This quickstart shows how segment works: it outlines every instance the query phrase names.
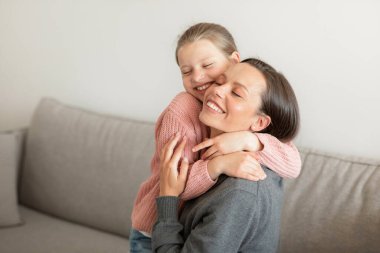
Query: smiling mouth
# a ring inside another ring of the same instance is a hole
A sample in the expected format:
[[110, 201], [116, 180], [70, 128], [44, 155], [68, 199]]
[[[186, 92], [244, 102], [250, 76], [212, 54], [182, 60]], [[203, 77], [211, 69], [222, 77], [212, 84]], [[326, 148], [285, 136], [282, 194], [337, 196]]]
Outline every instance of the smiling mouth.
[[210, 87], [212, 82], [208, 82], [208, 83], [202, 85], [194, 88], [195, 90], [199, 91], [203, 91]]
[[216, 112], [220, 113], [224, 113], [224, 111], [215, 103], [211, 101], [208, 101], [206, 104], [209, 108]]

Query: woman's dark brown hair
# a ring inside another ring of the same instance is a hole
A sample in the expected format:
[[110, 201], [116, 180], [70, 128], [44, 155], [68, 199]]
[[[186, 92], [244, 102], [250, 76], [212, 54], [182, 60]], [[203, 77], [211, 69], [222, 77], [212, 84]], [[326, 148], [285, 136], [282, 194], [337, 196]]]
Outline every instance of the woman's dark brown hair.
[[300, 118], [297, 100], [294, 92], [290, 84], [283, 74], [280, 73], [267, 63], [255, 58], [249, 58], [242, 61], [243, 62], [249, 64], [259, 70], [264, 75], [266, 82], [266, 90], [262, 95], [261, 113], [268, 115], [271, 119], [271, 122], [269, 126], [260, 132], [269, 134], [284, 142], [290, 141], [297, 135], [300, 124]]

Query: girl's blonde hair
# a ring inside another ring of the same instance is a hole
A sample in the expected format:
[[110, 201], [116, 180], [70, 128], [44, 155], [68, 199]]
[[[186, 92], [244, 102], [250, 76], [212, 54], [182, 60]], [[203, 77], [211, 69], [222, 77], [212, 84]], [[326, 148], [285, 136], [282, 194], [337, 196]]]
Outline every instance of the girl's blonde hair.
[[210, 41], [226, 55], [226, 57], [230, 56], [233, 52], [237, 51], [237, 47], [231, 34], [226, 28], [220, 25], [212, 23], [198, 23], [188, 28], [180, 37], [177, 43], [176, 51], [175, 52], [175, 56], [177, 64], [179, 64], [178, 59], [178, 52], [181, 47], [188, 43], [194, 42], [202, 39], [206, 39]]

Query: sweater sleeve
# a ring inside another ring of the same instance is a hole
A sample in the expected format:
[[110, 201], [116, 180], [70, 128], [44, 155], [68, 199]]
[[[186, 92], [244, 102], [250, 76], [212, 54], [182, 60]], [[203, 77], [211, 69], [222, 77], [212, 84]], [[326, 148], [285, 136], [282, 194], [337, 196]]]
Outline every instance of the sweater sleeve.
[[[247, 236], [252, 237], [255, 235], [250, 232], [257, 230], [253, 229], [257, 224], [257, 214], [256, 205], [252, 205], [253, 194], [243, 191], [231, 193], [224, 197], [223, 201], [213, 202], [210, 206], [210, 211], [203, 218], [203, 222], [192, 229], [190, 234], [185, 240], [183, 237], [183, 226], [178, 220], [177, 214], [178, 202], [178, 198], [168, 197], [161, 197], [156, 200], [158, 212], [158, 219], [153, 229], [152, 240], [152, 244], [153, 252], [200, 252], [204, 253], [227, 252], [238, 252], [243, 242]], [[251, 228], [249, 230], [243, 228]]]
[[189, 166], [191, 166], [189, 170], [188, 177], [184, 191], [180, 196], [181, 199], [186, 201], [187, 200], [195, 198], [201, 195], [210, 189], [216, 182], [216, 181], [212, 180], [208, 172], [207, 168], [208, 160], [199, 160]]
[[[188, 136], [188, 141], [184, 150], [185, 156], [189, 159], [190, 164], [186, 186], [183, 193], [180, 196], [182, 200], [187, 200], [195, 198], [201, 195], [211, 188], [215, 184], [216, 180], [215, 181], [210, 178], [207, 168], [208, 160], [198, 160], [199, 156], [190, 149], [198, 143], [195, 137], [196, 133], [194, 133], [194, 126], [189, 126], [190, 122], [185, 122], [175, 113], [168, 111], [163, 117], [159, 128], [157, 128], [156, 137], [157, 144], [156, 145], [156, 152], [160, 151], [173, 135], [174, 135], [178, 132], [183, 136]], [[157, 161], [154, 167], [159, 167], [159, 162]]]
[[292, 142], [284, 143], [280, 141], [276, 138], [271, 135], [267, 134], [260, 133], [256, 133], [257, 137], [264, 146], [263, 150], [257, 152], [258, 157], [258, 161], [272, 170], [282, 177], [287, 178], [296, 178], [300, 174], [301, 168], [301, 158], [298, 150]]

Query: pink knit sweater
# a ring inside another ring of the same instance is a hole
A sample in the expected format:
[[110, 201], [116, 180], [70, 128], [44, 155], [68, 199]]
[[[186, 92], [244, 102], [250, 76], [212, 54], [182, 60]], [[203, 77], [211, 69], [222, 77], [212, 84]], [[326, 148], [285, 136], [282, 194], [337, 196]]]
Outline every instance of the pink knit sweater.
[[[185, 190], [180, 196], [182, 200], [188, 200], [200, 196], [213, 186], [215, 182], [210, 177], [207, 170], [207, 160], [199, 160], [199, 153], [195, 153], [191, 151], [192, 147], [201, 142], [208, 137], [208, 128], [199, 121], [199, 114], [202, 108], [202, 104], [195, 98], [186, 92], [182, 92], [175, 97], [169, 105], [162, 113], [157, 121], [155, 129], [155, 153], [151, 162], [151, 176], [141, 185], [135, 201], [132, 216], [132, 226], [135, 230], [151, 233], [154, 224], [156, 220], [156, 207], [155, 200], [159, 193], [159, 161], [160, 151], [173, 135], [178, 132], [183, 136], [187, 136], [187, 143], [184, 152], [191, 165]], [[258, 152], [258, 161], [271, 169], [283, 177], [294, 178], [299, 175], [301, 167], [301, 160], [297, 148], [291, 143], [283, 143], [271, 135], [265, 134], [256, 134], [264, 146], [262, 151]]]

